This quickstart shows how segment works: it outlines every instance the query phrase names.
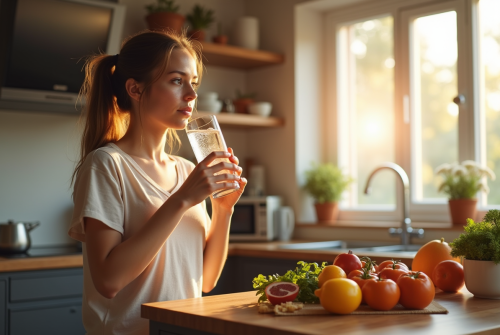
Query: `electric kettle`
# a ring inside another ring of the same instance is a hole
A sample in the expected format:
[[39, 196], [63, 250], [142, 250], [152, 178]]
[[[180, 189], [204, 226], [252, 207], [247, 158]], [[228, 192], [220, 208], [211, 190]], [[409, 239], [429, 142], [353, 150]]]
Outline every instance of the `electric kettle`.
[[8, 223], [0, 223], [0, 253], [6, 253], [10, 254], [17, 253], [23, 253], [27, 251], [31, 245], [31, 241], [30, 237], [29, 232], [41, 224], [38, 222], [14, 222], [13, 220], [9, 220]]

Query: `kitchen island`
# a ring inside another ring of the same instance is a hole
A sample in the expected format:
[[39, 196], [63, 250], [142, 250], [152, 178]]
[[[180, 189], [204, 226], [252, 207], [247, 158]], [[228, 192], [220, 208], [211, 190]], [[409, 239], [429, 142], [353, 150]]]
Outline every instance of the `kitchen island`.
[[319, 334], [343, 334], [352, 335], [356, 334], [413, 335], [434, 335], [467, 334], [496, 335], [500, 334], [500, 300], [478, 299], [464, 288], [460, 292], [453, 294], [441, 292], [436, 293], [435, 300], [450, 312], [446, 314], [374, 315], [329, 315], [307, 316], [277, 316], [257, 313], [257, 298], [254, 291], [174, 301], [150, 303], [141, 306], [141, 315], [150, 321], [150, 334], [193, 335], [226, 334], [250, 335]]

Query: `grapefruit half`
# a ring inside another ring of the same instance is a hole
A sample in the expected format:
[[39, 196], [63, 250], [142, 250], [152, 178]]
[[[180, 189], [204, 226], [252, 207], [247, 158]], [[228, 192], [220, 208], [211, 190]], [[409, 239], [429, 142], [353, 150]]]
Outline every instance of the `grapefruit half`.
[[295, 300], [299, 292], [299, 286], [295, 284], [288, 282], [276, 282], [266, 286], [265, 293], [268, 299], [271, 304], [276, 305], [286, 302]]

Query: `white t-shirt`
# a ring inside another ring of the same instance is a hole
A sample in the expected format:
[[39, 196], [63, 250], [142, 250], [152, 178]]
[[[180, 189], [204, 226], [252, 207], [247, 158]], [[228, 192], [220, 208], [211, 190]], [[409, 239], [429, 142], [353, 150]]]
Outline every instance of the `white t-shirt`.
[[[149, 334], [148, 321], [140, 318], [140, 308], [142, 303], [201, 297], [203, 265], [203, 252], [210, 222], [204, 202], [188, 210], [159, 252], [142, 274], [124, 288], [113, 299], [107, 299], [97, 292], [93, 284], [86, 255], [86, 244], [83, 243], [84, 277], [84, 287], [82, 312], [84, 326], [89, 335], [116, 334]], [[133, 159], [114, 144], [111, 143], [90, 153], [79, 171], [74, 188], [74, 202], [75, 206], [69, 236], [85, 243], [84, 217], [94, 218], [122, 234], [123, 241], [131, 237], [183, 183], [194, 167], [192, 163], [182, 158], [170, 155], [176, 164], [177, 184], [170, 192], [163, 189], [148, 176]]]

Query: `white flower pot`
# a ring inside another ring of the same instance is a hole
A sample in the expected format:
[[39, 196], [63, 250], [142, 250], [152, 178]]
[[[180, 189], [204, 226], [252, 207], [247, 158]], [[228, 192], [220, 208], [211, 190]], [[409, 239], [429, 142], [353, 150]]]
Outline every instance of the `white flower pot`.
[[492, 261], [481, 261], [464, 259], [464, 271], [465, 283], [467, 290], [471, 292], [476, 298], [500, 299], [500, 263], [496, 264]]

